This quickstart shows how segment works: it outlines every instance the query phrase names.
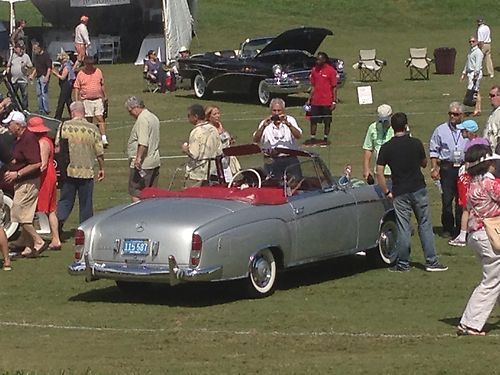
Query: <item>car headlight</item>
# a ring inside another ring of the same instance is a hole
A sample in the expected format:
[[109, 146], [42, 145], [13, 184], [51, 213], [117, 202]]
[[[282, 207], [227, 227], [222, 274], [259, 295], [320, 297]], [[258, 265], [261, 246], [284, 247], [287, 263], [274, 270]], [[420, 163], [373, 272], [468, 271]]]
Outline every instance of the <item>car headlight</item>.
[[275, 64], [274, 66], [273, 64], [272, 70], [274, 77], [279, 78], [281, 77], [283, 72], [282, 69], [281, 65], [277, 64]]

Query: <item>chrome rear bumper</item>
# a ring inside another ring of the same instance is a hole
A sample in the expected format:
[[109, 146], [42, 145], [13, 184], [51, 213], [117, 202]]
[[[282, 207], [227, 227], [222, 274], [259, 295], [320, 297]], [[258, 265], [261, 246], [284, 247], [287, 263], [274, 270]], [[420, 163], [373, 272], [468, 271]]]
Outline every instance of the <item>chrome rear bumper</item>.
[[217, 266], [202, 268], [186, 268], [178, 266], [174, 256], [170, 255], [168, 266], [164, 265], [116, 263], [110, 264], [95, 262], [90, 266], [88, 256], [85, 256], [85, 263], [81, 262], [75, 262], [68, 266], [68, 272], [72, 275], [85, 275], [87, 281], [92, 281], [100, 279], [109, 279], [125, 281], [136, 281], [151, 282], [168, 283], [172, 286], [183, 282], [194, 282], [219, 280], [222, 276], [223, 266]]

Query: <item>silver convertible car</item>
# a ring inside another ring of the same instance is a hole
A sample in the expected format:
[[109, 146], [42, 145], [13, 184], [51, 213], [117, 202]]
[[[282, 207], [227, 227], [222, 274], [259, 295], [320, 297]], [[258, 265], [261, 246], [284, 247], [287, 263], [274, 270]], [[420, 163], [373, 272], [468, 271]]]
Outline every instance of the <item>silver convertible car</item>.
[[[68, 267], [71, 275], [86, 275], [86, 280], [113, 279], [123, 291], [131, 291], [146, 282], [168, 283], [172, 286], [182, 283], [243, 279], [250, 297], [263, 297], [272, 293], [280, 270], [366, 250], [368, 257], [381, 263], [390, 264], [397, 233], [393, 208], [377, 186], [354, 180], [345, 175], [339, 178], [332, 177], [324, 162], [315, 154], [304, 151], [281, 149], [280, 153], [292, 158], [298, 163], [284, 170], [283, 176], [267, 176], [261, 168], [242, 169], [225, 182], [223, 173], [219, 174], [221, 180], [209, 186], [188, 188], [178, 191], [155, 188], [144, 190], [141, 202], [114, 207], [98, 214], [80, 225], [75, 234], [75, 261]], [[256, 145], [244, 145], [224, 149], [225, 155], [261, 154], [261, 149]]]

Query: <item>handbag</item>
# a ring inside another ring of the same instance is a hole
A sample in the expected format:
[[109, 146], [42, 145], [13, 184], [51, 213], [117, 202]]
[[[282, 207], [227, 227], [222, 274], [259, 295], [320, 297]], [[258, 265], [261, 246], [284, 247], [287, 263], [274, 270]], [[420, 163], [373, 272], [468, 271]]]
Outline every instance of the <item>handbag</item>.
[[467, 89], [466, 92], [463, 102], [464, 105], [472, 107], [475, 107], [477, 99], [477, 91], [476, 91], [472, 89]]
[[64, 124], [63, 122], [59, 128], [59, 151], [54, 154], [54, 162], [56, 170], [57, 182], [57, 189], [61, 189], [64, 183], [67, 178], [67, 169], [70, 162], [69, 147], [68, 139], [62, 137], [62, 128]]
[[498, 217], [483, 218], [484, 227], [493, 250], [496, 253], [500, 253], [500, 216], [496, 216]]

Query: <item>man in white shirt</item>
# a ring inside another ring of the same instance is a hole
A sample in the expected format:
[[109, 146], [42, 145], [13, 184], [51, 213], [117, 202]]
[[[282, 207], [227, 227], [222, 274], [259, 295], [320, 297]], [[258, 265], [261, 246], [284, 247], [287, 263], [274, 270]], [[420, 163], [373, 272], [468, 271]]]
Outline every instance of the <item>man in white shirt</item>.
[[484, 56], [482, 52], [479, 48], [477, 39], [473, 35], [469, 39], [470, 49], [466, 61], [460, 80], [463, 81], [467, 76], [468, 80], [467, 90], [473, 90], [477, 92], [477, 98], [474, 113], [473, 111], [473, 116], [478, 116], [481, 112], [481, 99], [479, 91], [480, 81], [483, 76], [482, 69], [483, 58]]
[[[258, 129], [254, 132], [253, 137], [254, 142], [261, 144], [261, 148], [268, 154], [265, 158], [265, 170], [268, 175], [277, 178], [282, 178], [286, 168], [299, 163], [297, 157], [277, 152], [276, 148], [298, 149], [296, 140], [302, 137], [302, 131], [293, 117], [285, 114], [285, 103], [283, 99], [279, 98], [273, 98], [270, 103], [271, 115], [260, 122]], [[300, 175], [300, 171], [292, 171], [291, 174], [296, 175]]]
[[77, 61], [75, 64], [74, 69], [77, 69], [82, 62], [87, 53], [87, 49], [88, 49], [91, 43], [90, 41], [89, 34], [87, 26], [89, 19], [89, 17], [83, 14], [80, 18], [80, 23], [75, 29], [75, 48], [77, 52]]
[[14, 47], [14, 52], [10, 58], [7, 65], [7, 71], [11, 76], [11, 82], [13, 86], [15, 92], [20, 92], [21, 98], [21, 104], [24, 109], [28, 110], [28, 92], [27, 88], [28, 84], [28, 73], [29, 69], [33, 68], [32, 62], [28, 54], [25, 53], [24, 46], [20, 44], [16, 44]]
[[492, 148], [496, 152], [500, 151], [499, 147], [496, 147], [500, 145], [499, 141], [500, 135], [500, 85], [495, 85], [490, 89], [489, 94], [489, 98], [493, 109], [487, 121], [486, 126], [484, 130], [484, 138], [488, 139]]
[[478, 29], [477, 27], [477, 40], [479, 44], [479, 48], [480, 48], [484, 55], [484, 59], [486, 63], [486, 70], [488, 75], [492, 78], [494, 77], [494, 68], [491, 56], [491, 32], [489, 26], [484, 23], [484, 19], [480, 16], [477, 20]]

